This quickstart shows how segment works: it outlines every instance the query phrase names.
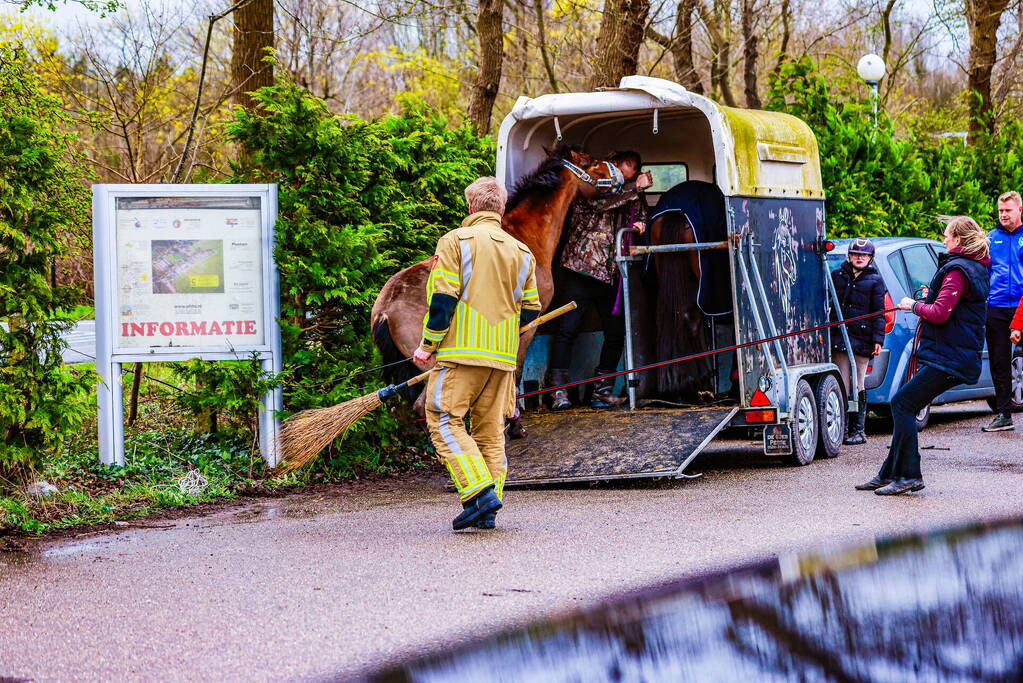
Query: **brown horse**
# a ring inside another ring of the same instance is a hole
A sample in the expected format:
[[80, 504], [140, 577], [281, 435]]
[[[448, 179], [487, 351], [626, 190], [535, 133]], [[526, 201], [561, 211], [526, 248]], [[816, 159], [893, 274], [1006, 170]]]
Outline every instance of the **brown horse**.
[[[705, 350], [708, 344], [704, 336], [704, 317], [697, 303], [697, 295], [701, 274], [701, 267], [697, 251], [686, 253], [663, 253], [654, 255], [653, 261], [657, 278], [657, 291], [654, 316], [656, 321], [655, 344], [656, 358], [662, 360], [680, 357]], [[657, 369], [657, 393], [663, 399], [702, 403], [713, 400], [712, 367], [707, 358], [698, 358], [690, 361], [662, 366]], [[694, 231], [682, 212], [665, 213], [653, 221], [650, 227], [650, 242], [654, 245], [695, 243]]]
[[[578, 196], [593, 197], [596, 193], [595, 181], [609, 179], [609, 171], [603, 163], [571, 146], [562, 146], [552, 151], [548, 150], [548, 157], [533, 171], [517, 183], [507, 203], [503, 223], [504, 230], [527, 245], [536, 259], [536, 275], [542, 310], [546, 310], [553, 296], [553, 265], [568, 210]], [[426, 281], [433, 264], [433, 257], [396, 273], [386, 282], [374, 304], [371, 315], [373, 338], [386, 364], [410, 357], [421, 339], [423, 321], [427, 314]], [[388, 369], [386, 376], [389, 382], [400, 382], [421, 371], [410, 361]], [[527, 349], [535, 331], [530, 331], [521, 340], [519, 351], [519, 373]], [[592, 179], [588, 182], [564, 165], [565, 160], [583, 170]], [[422, 414], [421, 401], [417, 401], [416, 412]]]

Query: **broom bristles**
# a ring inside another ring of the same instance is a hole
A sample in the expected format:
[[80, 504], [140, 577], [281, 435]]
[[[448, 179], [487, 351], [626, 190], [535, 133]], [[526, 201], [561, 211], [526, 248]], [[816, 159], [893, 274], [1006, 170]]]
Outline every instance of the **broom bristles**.
[[377, 391], [330, 407], [302, 411], [286, 420], [280, 436], [278, 452], [280, 459], [276, 469], [277, 473], [284, 474], [297, 470], [313, 460], [325, 448], [336, 439], [344, 434], [356, 421], [374, 410], [382, 404]]

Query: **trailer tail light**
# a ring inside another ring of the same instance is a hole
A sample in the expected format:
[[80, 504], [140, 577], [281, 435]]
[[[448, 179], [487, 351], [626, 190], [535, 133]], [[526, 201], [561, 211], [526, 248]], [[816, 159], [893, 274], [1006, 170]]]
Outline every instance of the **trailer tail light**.
[[777, 422], [777, 413], [776, 409], [772, 408], [771, 409], [753, 410], [746, 411], [744, 415], [745, 422], [748, 424], [760, 424], [773, 423]]
[[835, 245], [833, 241], [827, 240], [829, 241], [825, 241], [823, 246], [825, 252], [830, 252], [834, 250], [835, 249]]
[[894, 329], [896, 318], [896, 314], [894, 310], [894, 303], [889, 293], [886, 292], [884, 300], [885, 311], [885, 334], [891, 333]]

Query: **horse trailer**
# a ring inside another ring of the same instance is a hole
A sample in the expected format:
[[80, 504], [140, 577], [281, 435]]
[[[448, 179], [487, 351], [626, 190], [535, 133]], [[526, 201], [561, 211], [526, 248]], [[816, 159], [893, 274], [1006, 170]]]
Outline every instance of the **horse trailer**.
[[[837, 366], [831, 360], [829, 329], [784, 336], [829, 324], [835, 299], [826, 262], [824, 198], [816, 139], [804, 121], [787, 114], [725, 107], [666, 80], [630, 75], [617, 88], [520, 98], [500, 127], [497, 154], [497, 178], [509, 188], [544, 159], [547, 147], [561, 142], [577, 144], [594, 156], [627, 149], [637, 151], [655, 178], [647, 202], [664, 204], [694, 225], [683, 202], [673, 207], [665, 198], [676, 188], [689, 187], [702, 194], [705, 208], [718, 201], [723, 218], [720, 235], [696, 235], [691, 242], [628, 246], [630, 236], [621, 231], [616, 248], [627, 328], [626, 349], [620, 369], [627, 370], [664, 360], [654, 347], [672, 335], [659, 327], [661, 318], [699, 319], [702, 351], [729, 350], [711, 355], [711, 400], [684, 401], [659, 395], [658, 383], [648, 371], [629, 374], [621, 379], [630, 399], [627, 410], [573, 409], [556, 413], [524, 405], [525, 438], [508, 443], [509, 485], [643, 477], [686, 477], [685, 468], [725, 426], [762, 428], [765, 452], [802, 466], [817, 457], [836, 457], [845, 434], [846, 412], [855, 410], [856, 386], [845, 396]], [[652, 262], [698, 257], [699, 316], [655, 316], [659, 294], [649, 285]], [[540, 333], [529, 348], [521, 377], [525, 390], [543, 381], [550, 338]], [[591, 378], [599, 331], [577, 340], [572, 379]], [[704, 299], [717, 297], [717, 310], [707, 310]]]

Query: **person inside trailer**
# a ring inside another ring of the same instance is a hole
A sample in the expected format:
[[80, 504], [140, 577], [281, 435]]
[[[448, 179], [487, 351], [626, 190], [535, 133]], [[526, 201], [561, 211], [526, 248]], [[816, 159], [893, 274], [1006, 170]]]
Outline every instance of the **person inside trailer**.
[[[622, 310], [620, 280], [615, 260], [615, 236], [622, 227], [633, 227], [641, 232], [645, 230], [648, 209], [643, 192], [653, 183], [649, 173], [640, 173], [642, 162], [639, 154], [633, 150], [612, 153], [607, 159], [623, 174], [621, 192], [575, 201], [567, 229], [567, 236], [560, 260], [559, 295], [565, 299], [577, 301], [578, 308], [562, 316], [553, 338], [549, 363], [549, 387], [567, 384], [573, 350], [584, 316], [590, 308], [597, 309], [604, 337], [599, 363], [593, 375], [609, 375], [617, 369], [625, 343], [625, 323]], [[596, 380], [590, 405], [597, 408], [611, 408], [624, 402], [614, 394], [614, 378]], [[567, 389], [559, 389], [552, 392], [551, 405], [552, 410], [564, 410], [572, 406]]]

